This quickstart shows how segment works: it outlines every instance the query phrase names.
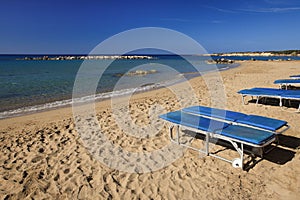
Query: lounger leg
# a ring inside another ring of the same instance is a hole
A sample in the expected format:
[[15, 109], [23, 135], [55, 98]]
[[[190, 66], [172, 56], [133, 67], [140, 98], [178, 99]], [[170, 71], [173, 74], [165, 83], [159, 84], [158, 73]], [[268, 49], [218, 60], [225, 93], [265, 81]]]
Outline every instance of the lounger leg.
[[287, 86], [283, 84], [280, 84], [280, 89], [284, 89], [284, 85], [286, 90]]
[[[242, 104], [245, 105], [250, 104], [245, 102], [245, 97], [248, 95], [242, 95]], [[251, 96], [251, 97], [253, 101], [253, 96]]]
[[241, 144], [241, 148], [238, 147], [237, 143], [230, 141], [238, 153], [239, 153], [240, 157], [241, 158], [237, 158], [232, 161], [232, 166], [236, 168], [239, 168], [243, 169], [244, 155], [243, 144]]
[[[169, 133], [170, 141], [177, 144], [187, 148], [192, 149], [199, 152], [200, 153], [207, 155], [209, 154], [209, 151], [208, 146], [210, 141], [209, 137], [209, 133], [205, 132], [206, 138], [205, 143], [206, 141], [205, 148], [202, 148], [204, 149], [194, 147], [191, 145], [183, 143], [180, 142], [180, 127], [182, 127], [178, 125], [174, 125], [170, 123], [169, 124]], [[173, 131], [176, 131], [176, 136], [173, 136]], [[176, 130], [173, 129], [176, 128]]]
[[260, 98], [259, 96], [258, 96], [257, 99], [256, 104], [257, 106]]
[[244, 97], [246, 96], [242, 95], [242, 102], [244, 106], [245, 104], [245, 102]]
[[176, 134], [177, 140], [177, 144], [180, 144], [180, 137], [179, 133], [180, 135], [179, 131], [179, 127], [177, 124], [176, 129]]
[[282, 105], [282, 98], [280, 98], [280, 102], [279, 106], [282, 107], [283, 103]]
[[209, 146], [210, 138], [209, 134], [206, 134], [206, 146], [205, 150], [207, 157], [209, 154]]
[[177, 128], [176, 133], [176, 141], [173, 137], [172, 130], [174, 129], [174, 125], [170, 125], [169, 128], [169, 136], [171, 141], [175, 143], [179, 144], [179, 139], [178, 139], [179, 137], [178, 134], [179, 136], [178, 127], [175, 128]]
[[231, 143], [240, 156], [239, 158], [234, 158], [236, 159], [230, 160], [228, 159], [217, 155], [213, 153], [210, 153], [209, 155], [216, 158], [220, 159], [227, 162], [231, 163], [233, 167], [238, 168], [239, 168], [243, 169], [244, 155], [244, 150], [243, 145], [242, 143], [240, 148], [239, 148], [237, 143], [230, 140], [226, 140]]

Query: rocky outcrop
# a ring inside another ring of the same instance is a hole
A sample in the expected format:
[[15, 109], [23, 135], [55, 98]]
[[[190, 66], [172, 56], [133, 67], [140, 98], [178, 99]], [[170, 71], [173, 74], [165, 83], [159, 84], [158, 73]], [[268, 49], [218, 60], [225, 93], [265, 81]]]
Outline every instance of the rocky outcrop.
[[223, 58], [220, 58], [218, 59], [207, 60], [206, 63], [208, 64], [230, 64], [234, 63], [234, 60], [227, 59]]
[[157, 73], [157, 70], [155, 70], [151, 69], [153, 70], [141, 70], [131, 71], [124, 74], [120, 73], [115, 74], [114, 76], [120, 77], [123, 76], [145, 76], [145, 75]]
[[51, 57], [47, 56], [37, 57], [25, 57], [24, 60], [104, 60], [109, 59], [113, 60], [118, 59], [152, 59], [154, 58], [150, 56], [136, 55], [89, 55], [87, 56], [57, 56]]

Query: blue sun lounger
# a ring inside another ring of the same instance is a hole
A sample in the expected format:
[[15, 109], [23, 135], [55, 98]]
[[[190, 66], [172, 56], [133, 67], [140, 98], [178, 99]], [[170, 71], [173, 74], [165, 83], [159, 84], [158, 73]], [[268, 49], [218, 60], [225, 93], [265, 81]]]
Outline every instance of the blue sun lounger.
[[[260, 130], [254, 128], [237, 125], [234, 125], [227, 123], [207, 118], [195, 115], [180, 111], [174, 111], [176, 112], [171, 112], [159, 116], [161, 119], [166, 120], [169, 124], [169, 132], [170, 140], [175, 143], [182, 146], [198, 151], [199, 153], [203, 153], [228, 162], [232, 163], [232, 167], [241, 168], [243, 169], [244, 165], [244, 145], [248, 146], [262, 149], [262, 148], [271, 144], [276, 140], [276, 134], [272, 133], [268, 131]], [[210, 152], [209, 147], [209, 142], [214, 139], [218, 139], [226, 141], [230, 143], [239, 154], [239, 158], [235, 158], [231, 160], [220, 156], [215, 153]], [[180, 135], [179, 131], [182, 127], [186, 129], [205, 136], [205, 148], [203, 149], [193, 147], [185, 143], [180, 143]], [[172, 131], [176, 126], [176, 136], [174, 139]]]
[[284, 87], [282, 86], [285, 86], [286, 90], [288, 85], [293, 85], [300, 84], [300, 79], [278, 79], [280, 80], [276, 80], [275, 79], [274, 84], [279, 84], [281, 89], [282, 88]]
[[300, 75], [291, 75], [290, 78], [295, 79], [300, 79]]
[[276, 134], [280, 134], [287, 130], [289, 127], [288, 123], [286, 121], [255, 115], [248, 115], [243, 113], [226, 110], [221, 109], [202, 106], [191, 106], [193, 107], [188, 107], [181, 110], [185, 112], [192, 114], [210, 118], [216, 120], [225, 122], [231, 124], [243, 126], [246, 126], [254, 128], [268, 131], [272, 132]]
[[[279, 99], [279, 106], [282, 107], [283, 103], [282, 104], [283, 100], [295, 100], [300, 101], [300, 90], [286, 90], [270, 88], [251, 88], [253, 89], [248, 89], [240, 90], [238, 93], [242, 95], [242, 101], [244, 105], [245, 103], [245, 102], [244, 98], [247, 96], [256, 97], [256, 104], [258, 104], [258, 101], [262, 98], [274, 98]], [[299, 104], [298, 111], [300, 111], [300, 102]]]

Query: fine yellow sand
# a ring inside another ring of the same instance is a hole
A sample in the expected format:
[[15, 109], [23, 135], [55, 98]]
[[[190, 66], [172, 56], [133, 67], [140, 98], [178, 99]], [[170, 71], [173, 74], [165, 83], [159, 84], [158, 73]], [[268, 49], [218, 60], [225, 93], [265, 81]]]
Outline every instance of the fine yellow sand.
[[[94, 138], [84, 134], [92, 124], [92, 116], [88, 119], [75, 119], [84, 123], [85, 127], [79, 137], [77, 122], [75, 126], [71, 108], [64, 108], [0, 121], [0, 199], [152, 199], [299, 199], [300, 191], [300, 114], [296, 113], [296, 107], [280, 108], [271, 104], [256, 106], [254, 102], [242, 106], [241, 97], [236, 93], [241, 89], [255, 87], [269, 87], [278, 88], [272, 82], [277, 79], [287, 78], [291, 75], [300, 73], [300, 61], [242, 61], [240, 67], [221, 72], [222, 81], [215, 79], [219, 73], [210, 73], [189, 81], [194, 90], [188, 89], [184, 83], [144, 93], [137, 94], [130, 98], [128, 106], [121, 97], [114, 107], [116, 110], [113, 115], [110, 100], [97, 103], [96, 108], [97, 113], [96, 118], [103, 133], [110, 142], [115, 146], [130, 152], [140, 152], [149, 153], [157, 151], [170, 144], [166, 124], [157, 118], [158, 113], [172, 111], [191, 105], [199, 104], [209, 106], [224, 103], [227, 109], [252, 114], [262, 115], [288, 121], [291, 128], [280, 137], [280, 145], [268, 154], [258, 163], [247, 171], [233, 168], [229, 163], [210, 157], [202, 157], [195, 151], [187, 150], [173, 162], [166, 164], [163, 168], [159, 165], [176, 154], [161, 156], [161, 163], [152, 163], [158, 170], [145, 173], [130, 173], [125, 170], [146, 171], [150, 169], [151, 158], [155, 159], [156, 154], [148, 158], [146, 166], [137, 165], [142, 168], [131, 169], [132, 165], [127, 165], [126, 160], [121, 163], [116, 157], [122, 153], [106, 148], [99, 143], [99, 149], [95, 149], [98, 135]], [[111, 168], [102, 162], [92, 153], [91, 149], [102, 153], [108, 160], [112, 158]], [[219, 95], [218, 87], [224, 84], [226, 100], [219, 98], [212, 101], [210, 97]], [[233, 150], [224, 150], [221, 155], [236, 156]], [[194, 98], [186, 98], [189, 93], [196, 94], [196, 103]], [[130, 116], [122, 116], [122, 111], [128, 110]], [[196, 140], [194, 144], [201, 145], [202, 141]], [[217, 145], [216, 150], [224, 149], [224, 147]], [[155, 135], [150, 135], [154, 130], [158, 130]], [[136, 163], [144, 163], [137, 159]], [[143, 138], [137, 137], [146, 134]], [[154, 128], [149, 131], [149, 127]]]

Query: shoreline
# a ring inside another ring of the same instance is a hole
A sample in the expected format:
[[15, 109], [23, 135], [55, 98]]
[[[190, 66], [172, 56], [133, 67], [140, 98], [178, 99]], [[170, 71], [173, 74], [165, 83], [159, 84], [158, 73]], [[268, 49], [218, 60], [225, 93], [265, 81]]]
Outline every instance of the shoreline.
[[[225, 105], [226, 109], [245, 113], [270, 117], [287, 121], [291, 127], [279, 139], [279, 147], [269, 153], [249, 171], [243, 171], [233, 168], [227, 163], [211, 157], [201, 157], [197, 152], [189, 150], [185, 151], [183, 156], [172, 163], [157, 171], [141, 174], [123, 172], [108, 167], [92, 157], [83, 143], [78, 133], [73, 118], [72, 107], [63, 108], [0, 120], [0, 151], [2, 155], [0, 161], [0, 198], [9, 197], [13, 199], [36, 198], [64, 198], [68, 199], [81, 198], [105, 199], [109, 198], [174, 199], [226, 199], [230, 198], [239, 199], [297, 199], [299, 195], [300, 179], [298, 175], [300, 171], [300, 115], [293, 112], [295, 108], [280, 109], [279, 106], [250, 104], [244, 106], [237, 90], [255, 87], [278, 87], [272, 83], [277, 79], [287, 78], [294, 74], [299, 74], [300, 68], [300, 61], [239, 61], [240, 66], [227, 70], [209, 73], [189, 80], [200, 105], [211, 106], [210, 92], [215, 91], [208, 91], [206, 84], [212, 84], [216, 73], [221, 74], [226, 96]], [[111, 101], [108, 99], [95, 104], [96, 116], [99, 121], [99, 126], [105, 135], [116, 145], [133, 152], [151, 152], [159, 149], [169, 144], [168, 131], [166, 125], [154, 137], [144, 138], [136, 138], [132, 137], [119, 127], [112, 114], [111, 107]], [[181, 105], [171, 89], [175, 88], [182, 91], [178, 96], [186, 95], [185, 83], [179, 83], [169, 88], [162, 88], [135, 94], [130, 99], [130, 115], [132, 123], [139, 125], [148, 125], [153, 106], [157, 104], [163, 107], [165, 112], [177, 110], [190, 105]], [[229, 149], [224, 149], [225, 155], [235, 156], [234, 152]], [[110, 151], [103, 150], [103, 156], [112, 156]], [[160, 127], [160, 122], [155, 119], [153, 126]], [[201, 140], [194, 140], [195, 145], [201, 145]], [[220, 145], [215, 145], [216, 151], [223, 149]], [[129, 119], [119, 119], [126, 123]], [[124, 98], [117, 98], [122, 102]], [[141, 129], [147, 132], [146, 127]]]
[[[115, 96], [120, 97], [125, 96], [133, 91], [136, 93], [141, 93], [150, 91], [158, 89], [163, 87], [167, 87], [171, 85], [177, 84], [183, 81], [193, 79], [202, 75], [197, 72], [191, 72], [189, 73], [179, 74], [178, 77], [174, 77], [173, 79], [163, 82], [159, 83], [155, 83], [141, 87], [137, 88], [128, 88], [117, 91], [113, 91], [100, 93], [95, 94], [95, 98], [93, 101], [93, 97], [86, 96], [80, 98], [86, 99], [88, 98], [87, 102], [82, 102], [85, 103], [92, 101], [98, 102], [107, 100]], [[0, 113], [0, 120], [6, 119], [8, 118], [19, 117], [37, 113], [47, 111], [54, 110], [67, 107], [72, 107], [73, 98], [69, 99], [64, 99], [51, 102], [18, 108], [10, 110], [2, 111]], [[222, 71], [229, 70], [232, 68], [240, 67], [238, 63], [229, 64], [224, 68], [217, 69], [221, 72]], [[207, 72], [203, 72], [203, 74], [210, 73], [209, 71]], [[188, 77], [183, 77], [186, 75]]]
[[[26, 118], [32, 116], [35, 118], [35, 115], [45, 115], [42, 113], [49, 113], [56, 112], [63, 113], [67, 111], [68, 112], [67, 110], [72, 110], [72, 106], [72, 102], [65, 105], [43, 109], [35, 111], [27, 112], [19, 115], [6, 117], [7, 118], [0, 118], [0, 125], [2, 124], [1, 121], [9, 121], [10, 119], [19, 118]], [[246, 62], [252, 63], [263, 62], [273, 62], [277, 63], [284, 62], [292, 62], [290, 61], [250, 61], [247, 60], [243, 61], [236, 61], [236, 63], [232, 64], [235, 67], [229, 67], [224, 70], [220, 69], [219, 69], [217, 73], [222, 73], [225, 71], [230, 71], [235, 69], [236, 68], [244, 67], [242, 64]], [[94, 102], [97, 108], [98, 107], [107, 106], [109, 101], [111, 101], [111, 97], [107, 97], [102, 99], [100, 98], [95, 100]], [[147, 95], [148, 92], [149, 94], [154, 91], [160, 91], [165, 86], [160, 86], [160, 87], [149, 89], [150, 90], [141, 91], [134, 93], [133, 97], [137, 96], [138, 95]], [[201, 75], [187, 79], [190, 81], [196, 82], [198, 80], [197, 79], [201, 78]], [[212, 71], [208, 72], [204, 72], [206, 73], [203, 75], [216, 73], [216, 71]], [[121, 95], [116, 98], [122, 98], [127, 95], [125, 94], [126, 95]], [[65, 100], [60, 100], [63, 101], [72, 101], [72, 99], [67, 99]], [[180, 84], [182, 82], [176, 82], [174, 85]], [[8, 111], [4, 111], [4, 112], [15, 111], [13, 110], [9, 110]], [[46, 104], [40, 104], [42, 105], [36, 105], [38, 106], [42, 106]], [[300, 65], [300, 61], [296, 61], [294, 62], [299, 62], [299, 66]], [[98, 93], [100, 94], [96, 94], [96, 95], [103, 94], [105, 93]], [[83, 103], [83, 105], [88, 104], [90, 103]], [[51, 103], [55, 103], [53, 102], [48, 102]], [[70, 112], [72, 115], [72, 111]], [[272, 86], [275, 87], [276, 85]]]

